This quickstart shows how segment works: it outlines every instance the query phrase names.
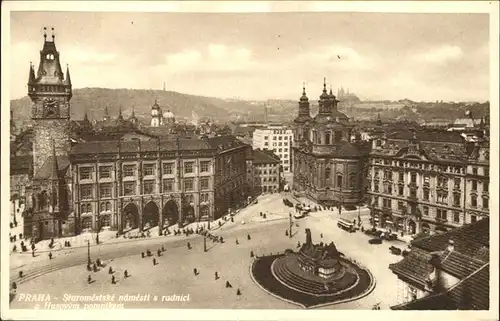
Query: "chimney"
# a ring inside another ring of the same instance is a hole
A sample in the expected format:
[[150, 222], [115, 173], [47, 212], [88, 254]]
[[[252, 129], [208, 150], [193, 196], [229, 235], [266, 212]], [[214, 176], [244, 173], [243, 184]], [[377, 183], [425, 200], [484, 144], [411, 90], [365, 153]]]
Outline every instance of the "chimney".
[[441, 261], [440, 257], [441, 253], [439, 252], [434, 252], [430, 254], [432, 256], [429, 262], [433, 267], [433, 271], [431, 273], [428, 278], [428, 289], [436, 293], [440, 293], [446, 290], [446, 286], [444, 285], [443, 272], [441, 268]]

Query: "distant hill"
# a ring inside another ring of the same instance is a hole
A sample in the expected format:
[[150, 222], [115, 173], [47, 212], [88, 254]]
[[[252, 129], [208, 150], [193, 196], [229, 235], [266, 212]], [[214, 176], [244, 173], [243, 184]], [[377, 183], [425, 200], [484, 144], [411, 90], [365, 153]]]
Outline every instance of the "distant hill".
[[[191, 95], [171, 91], [151, 90], [121, 89], [92, 88], [74, 89], [71, 101], [71, 116], [74, 120], [83, 118], [86, 111], [89, 118], [101, 120], [104, 115], [106, 105], [111, 116], [117, 117], [121, 105], [124, 118], [128, 117], [134, 107], [137, 118], [149, 119], [151, 108], [156, 98], [163, 112], [170, 110], [178, 118], [191, 118], [194, 110], [199, 117], [209, 117], [223, 121], [235, 118], [240, 114], [246, 115], [253, 110], [261, 112], [260, 108], [245, 101], [227, 101], [223, 99]], [[27, 96], [20, 99], [11, 100], [11, 107], [16, 121], [28, 121], [30, 116], [31, 100]]]

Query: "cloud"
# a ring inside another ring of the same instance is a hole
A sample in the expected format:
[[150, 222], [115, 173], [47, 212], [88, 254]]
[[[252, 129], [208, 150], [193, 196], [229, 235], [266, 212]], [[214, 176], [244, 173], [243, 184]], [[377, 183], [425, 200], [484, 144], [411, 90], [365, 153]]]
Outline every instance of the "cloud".
[[116, 53], [108, 52], [103, 52], [92, 50], [88, 48], [78, 48], [70, 47], [65, 49], [63, 54], [66, 61], [71, 61], [72, 65], [75, 64], [86, 64], [90, 63], [95, 64], [107, 64], [111, 62], [116, 61], [118, 55]]
[[375, 67], [374, 60], [367, 55], [364, 55], [360, 53], [353, 48], [343, 46], [334, 45], [330, 46], [327, 46], [315, 48], [307, 52], [302, 53], [297, 56], [297, 63], [308, 64], [321, 65], [325, 68], [328, 67], [335, 69], [350, 70], [358, 70], [371, 69]]
[[438, 48], [433, 49], [426, 52], [417, 53], [415, 57], [418, 61], [429, 63], [440, 64], [451, 62], [455, 62], [461, 60], [464, 54], [460, 46], [455, 46], [445, 45]]

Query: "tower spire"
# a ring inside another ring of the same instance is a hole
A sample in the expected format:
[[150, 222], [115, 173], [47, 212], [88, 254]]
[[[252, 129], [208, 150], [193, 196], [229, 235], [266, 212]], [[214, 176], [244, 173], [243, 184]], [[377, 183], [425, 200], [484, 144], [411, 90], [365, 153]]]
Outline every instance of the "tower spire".
[[327, 93], [326, 84], [326, 77], [324, 77], [323, 92], [323, 93]]
[[67, 63], [67, 68], [65, 80], [65, 84], [71, 86], [71, 79], [69, 70], [69, 66]]
[[123, 120], [122, 111], [122, 105], [120, 105], [119, 110], [118, 120], [121, 120], [119, 121]]
[[28, 84], [33, 84], [35, 81], [35, 75], [33, 65], [31, 61], [30, 63], [29, 80]]

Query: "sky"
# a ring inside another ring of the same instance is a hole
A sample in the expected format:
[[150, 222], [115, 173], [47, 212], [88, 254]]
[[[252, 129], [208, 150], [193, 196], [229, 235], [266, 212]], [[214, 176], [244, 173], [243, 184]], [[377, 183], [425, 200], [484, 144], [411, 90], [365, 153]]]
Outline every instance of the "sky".
[[324, 76], [335, 92], [340, 86], [353, 92], [363, 99], [410, 99], [418, 101], [485, 101], [489, 99], [489, 18], [487, 14], [427, 14], [314, 12], [222, 13], [50, 12], [11, 12], [11, 99], [26, 96], [30, 61], [39, 66], [39, 52], [43, 44], [43, 27], [55, 30], [55, 40], [64, 70], [69, 65], [74, 88], [94, 87], [148, 89], [162, 89], [165, 82], [166, 89], [196, 95], [254, 100], [275, 99], [299, 99], [304, 82], [310, 99], [317, 99], [321, 93]]

